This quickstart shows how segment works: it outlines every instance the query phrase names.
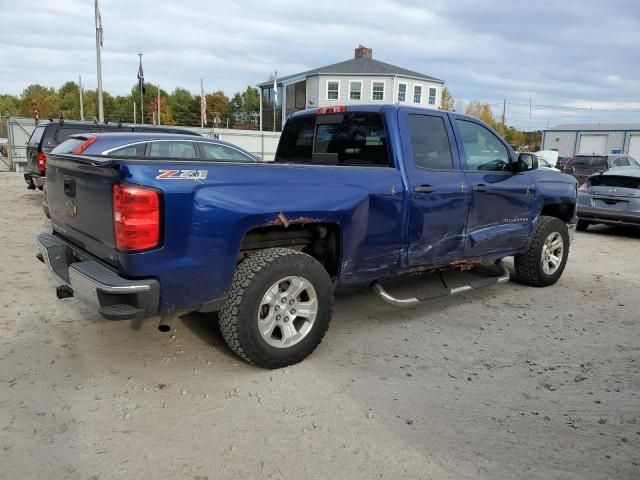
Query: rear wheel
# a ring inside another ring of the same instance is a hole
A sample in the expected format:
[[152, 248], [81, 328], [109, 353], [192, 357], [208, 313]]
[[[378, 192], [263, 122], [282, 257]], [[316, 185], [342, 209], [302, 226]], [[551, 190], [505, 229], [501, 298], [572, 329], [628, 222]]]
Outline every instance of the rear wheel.
[[576, 228], [579, 231], [586, 231], [590, 225], [590, 223], [586, 221], [582, 220], [578, 220]]
[[299, 362], [311, 354], [320, 343], [328, 327], [332, 315], [333, 299], [333, 287], [330, 277], [322, 265], [312, 257], [299, 251], [282, 248], [273, 248], [261, 251], [247, 258], [237, 268], [229, 296], [220, 313], [220, 326], [225, 341], [234, 352], [248, 362], [266, 368], [279, 368]]
[[523, 254], [515, 256], [514, 263], [517, 279], [523, 283], [540, 287], [555, 284], [562, 274], [566, 265], [569, 249], [569, 238], [567, 226], [562, 220], [554, 217], [540, 216], [537, 223], [533, 238], [528, 250]]

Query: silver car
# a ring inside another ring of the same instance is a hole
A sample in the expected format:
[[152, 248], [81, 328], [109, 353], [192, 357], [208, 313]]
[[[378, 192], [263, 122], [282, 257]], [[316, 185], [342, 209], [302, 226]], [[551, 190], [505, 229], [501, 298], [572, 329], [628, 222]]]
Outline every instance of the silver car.
[[577, 229], [584, 232], [591, 224], [632, 225], [640, 227], [640, 169], [631, 167], [617, 167], [591, 176], [578, 188], [577, 214], [579, 219]]

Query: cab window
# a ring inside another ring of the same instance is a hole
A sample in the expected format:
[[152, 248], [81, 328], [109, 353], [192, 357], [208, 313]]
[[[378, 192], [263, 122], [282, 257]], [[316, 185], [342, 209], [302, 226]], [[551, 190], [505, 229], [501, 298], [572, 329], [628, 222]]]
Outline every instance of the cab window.
[[449, 140], [445, 124], [442, 117], [425, 115], [411, 114], [408, 118], [408, 123], [414, 164], [416, 167], [431, 170], [453, 170], [453, 162]]
[[139, 143], [141, 144], [130, 145], [119, 148], [111, 151], [109, 155], [115, 156], [136, 157], [140, 157], [144, 156], [145, 151], [146, 143]]
[[457, 125], [462, 137], [464, 152], [467, 166], [466, 169], [476, 171], [504, 171], [508, 169], [509, 163], [509, 154], [507, 149], [501, 141], [490, 130], [476, 123], [464, 120], [456, 119]]

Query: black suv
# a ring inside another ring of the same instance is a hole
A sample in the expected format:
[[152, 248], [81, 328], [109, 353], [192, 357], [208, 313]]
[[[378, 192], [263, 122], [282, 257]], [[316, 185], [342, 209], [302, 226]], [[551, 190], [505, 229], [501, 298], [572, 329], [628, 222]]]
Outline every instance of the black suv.
[[29, 189], [42, 189], [45, 181], [47, 154], [59, 144], [67, 140], [71, 135], [85, 133], [129, 132], [174, 133], [201, 136], [197, 133], [189, 130], [171, 127], [155, 126], [131, 125], [116, 123], [103, 123], [58, 120], [54, 121], [42, 122], [36, 126], [27, 144], [27, 162], [24, 177]]

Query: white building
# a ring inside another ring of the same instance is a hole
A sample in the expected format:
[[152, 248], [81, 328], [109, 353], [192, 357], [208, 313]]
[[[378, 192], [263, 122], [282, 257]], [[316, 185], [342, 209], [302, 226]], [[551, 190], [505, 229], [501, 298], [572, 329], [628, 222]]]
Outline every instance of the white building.
[[640, 123], [620, 123], [618, 124], [574, 124], [560, 125], [543, 130], [542, 136], [541, 149], [558, 151], [560, 157], [570, 157], [576, 155], [599, 155], [615, 153], [629, 154], [640, 161]]
[[274, 126], [274, 102], [275, 98], [272, 79], [259, 85], [261, 96], [261, 110], [260, 121], [261, 129], [281, 131], [282, 119], [299, 110], [335, 105], [345, 105], [363, 103], [396, 103], [427, 108], [439, 108], [444, 84], [442, 80], [373, 59], [371, 49], [359, 45], [353, 59], [276, 79], [278, 103], [275, 107], [275, 130]]

